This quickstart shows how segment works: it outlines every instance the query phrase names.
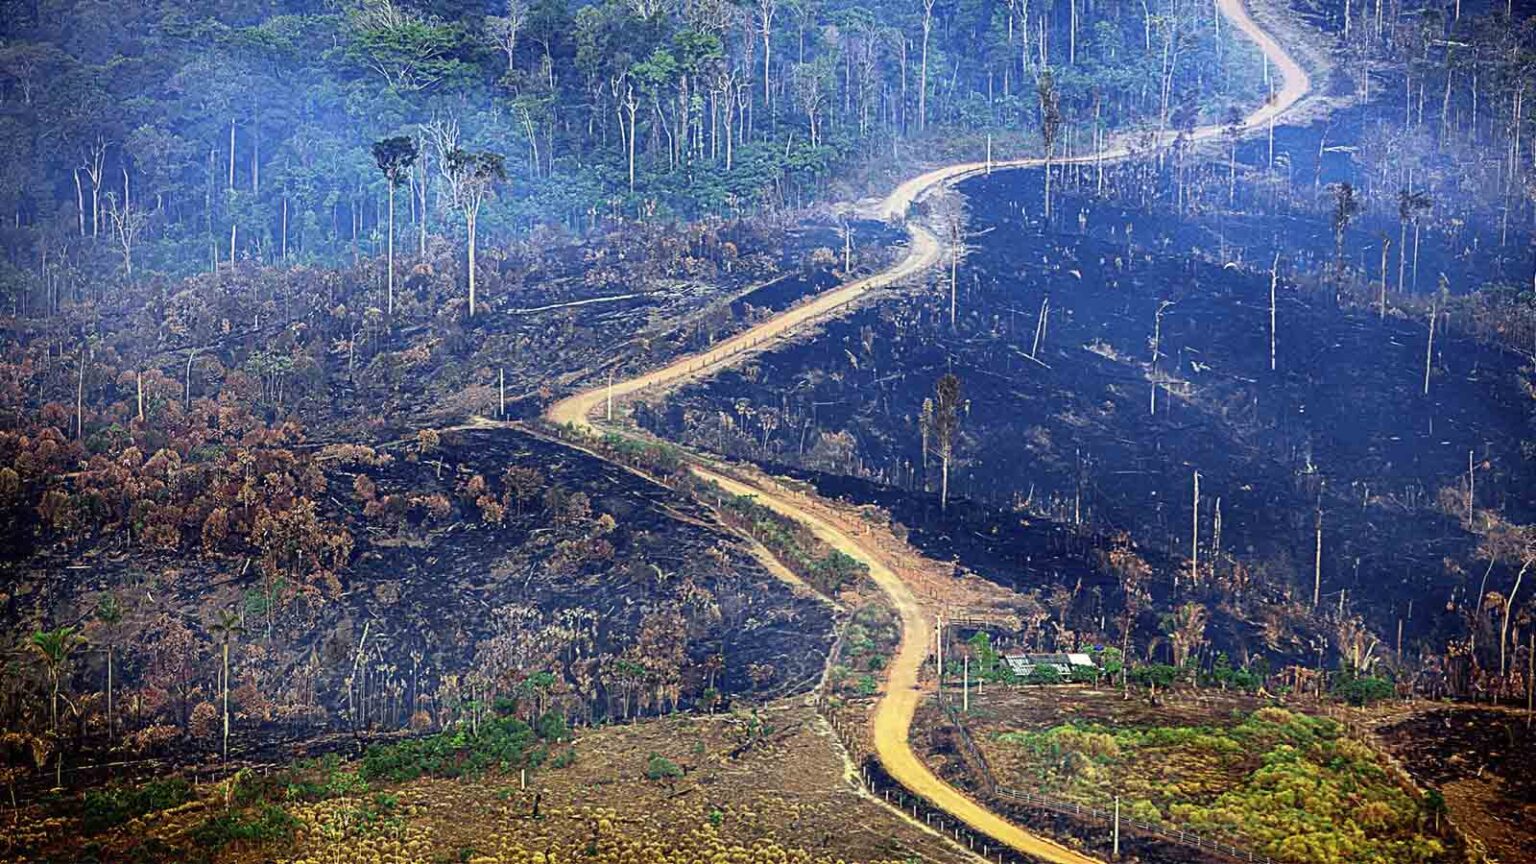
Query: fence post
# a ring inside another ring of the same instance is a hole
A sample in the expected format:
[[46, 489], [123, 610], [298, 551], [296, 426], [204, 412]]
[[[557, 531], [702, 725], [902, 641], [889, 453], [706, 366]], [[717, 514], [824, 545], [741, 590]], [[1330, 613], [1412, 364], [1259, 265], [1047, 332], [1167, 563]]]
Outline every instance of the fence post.
[[1117, 793], [1114, 798], [1113, 846], [1113, 855], [1116, 860], [1120, 855], [1120, 797]]

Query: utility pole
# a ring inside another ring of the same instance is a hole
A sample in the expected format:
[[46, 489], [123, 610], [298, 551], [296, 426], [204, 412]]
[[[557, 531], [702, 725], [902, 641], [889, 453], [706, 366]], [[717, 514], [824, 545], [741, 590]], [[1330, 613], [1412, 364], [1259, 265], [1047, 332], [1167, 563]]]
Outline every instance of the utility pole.
[[505, 382], [504, 367], [498, 370], [499, 409], [499, 419], [505, 419]]
[[606, 396], [606, 420], [611, 423], [613, 419], [613, 379], [614, 371], [610, 369], [608, 377]]

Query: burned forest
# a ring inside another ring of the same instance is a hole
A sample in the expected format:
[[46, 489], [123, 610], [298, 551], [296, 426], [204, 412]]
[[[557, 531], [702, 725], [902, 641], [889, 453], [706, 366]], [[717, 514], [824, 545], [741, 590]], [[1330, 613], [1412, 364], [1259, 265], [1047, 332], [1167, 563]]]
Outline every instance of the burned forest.
[[1536, 9], [1510, 0], [265, 0], [118, 4], [16, 0], [0, 14], [0, 862], [610, 864], [1517, 864], [1536, 848]]

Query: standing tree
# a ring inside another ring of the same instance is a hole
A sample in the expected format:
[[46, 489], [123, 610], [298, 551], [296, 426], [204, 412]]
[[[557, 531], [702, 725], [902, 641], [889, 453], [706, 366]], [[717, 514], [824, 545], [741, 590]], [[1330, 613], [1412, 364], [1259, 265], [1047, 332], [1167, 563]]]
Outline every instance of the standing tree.
[[[1496, 562], [1519, 562], [1520, 566], [1508, 595], [1502, 597], [1490, 592], [1490, 601], [1496, 597], [1502, 606], [1502, 618], [1499, 641], [1499, 660], [1501, 677], [1508, 671], [1508, 636], [1516, 599], [1525, 576], [1536, 564], [1536, 526], [1516, 524], [1489, 510], [1479, 510], [1471, 523], [1481, 536], [1477, 555], [1490, 561], [1489, 572]], [[1483, 595], [1480, 590], [1478, 601], [1481, 605]]]
[[113, 236], [119, 245], [126, 278], [131, 282], [133, 278], [133, 252], [140, 236], [149, 221], [149, 214], [137, 207], [133, 206], [128, 195], [127, 173], [125, 169], [124, 174], [124, 195], [120, 205], [115, 193], [107, 193], [108, 213]]
[[519, 36], [528, 18], [528, 7], [524, 0], [507, 0], [505, 16], [487, 16], [485, 20], [486, 30], [494, 42], [506, 55], [508, 72], [512, 72], [515, 67], [514, 62]]
[[58, 702], [60, 698], [63, 679], [68, 672], [70, 660], [76, 646], [84, 641], [73, 626], [62, 626], [53, 630], [38, 631], [33, 633], [30, 644], [42, 663], [49, 682], [50, 694], [50, 721], [52, 731], [57, 732], [58, 724]]
[[1337, 298], [1344, 271], [1343, 244], [1345, 234], [1349, 225], [1363, 210], [1363, 204], [1356, 195], [1353, 186], [1346, 181], [1333, 186], [1334, 206], [1332, 217], [1332, 224], [1335, 242], [1335, 260], [1334, 265], [1335, 293]]
[[918, 128], [920, 132], [926, 129], [926, 99], [928, 79], [928, 63], [930, 39], [933, 23], [933, 8], [936, 0], [921, 0], [923, 8], [919, 90], [919, 107]]
[[962, 404], [960, 379], [952, 373], [947, 373], [936, 382], [932, 411], [925, 410], [925, 416], [928, 426], [926, 438], [941, 462], [941, 512], [947, 509], [947, 501], [949, 470], [959, 423], [959, 410]]
[[107, 675], [106, 688], [107, 724], [109, 739], [113, 737], [115, 732], [114, 662], [115, 646], [119, 627], [123, 619], [123, 610], [115, 594], [104, 591], [98, 600], [95, 612], [96, 619], [102, 632], [102, 637], [99, 641], [104, 642], [107, 653]]
[[492, 195], [497, 184], [506, 179], [504, 160], [500, 154], [487, 151], [468, 152], [461, 149], [455, 149], [448, 153], [446, 168], [452, 199], [466, 220], [468, 252], [469, 317], [474, 317], [476, 306], [476, 231], [479, 212], [486, 199]]
[[1051, 172], [1051, 165], [1056, 143], [1063, 120], [1060, 108], [1060, 98], [1051, 72], [1048, 68], [1042, 70], [1037, 81], [1037, 86], [1040, 108], [1041, 129], [1044, 151], [1044, 214], [1046, 221], [1051, 218], [1051, 196], [1050, 192]]
[[387, 286], [387, 314], [393, 317], [394, 283], [394, 227], [395, 217], [394, 196], [396, 188], [404, 184], [418, 156], [417, 144], [414, 139], [406, 136], [395, 136], [377, 141], [372, 146], [372, 152], [378, 167], [386, 180], [388, 193]]
[[1407, 225], [1411, 222], [1414, 228], [1412, 287], [1416, 288], [1421, 217], [1432, 207], [1432, 200], [1426, 193], [1404, 190], [1399, 193], [1400, 240], [1399, 245], [1399, 269], [1398, 290], [1402, 292], [1405, 284], [1406, 248]]
[[1120, 683], [1124, 692], [1126, 687], [1126, 671], [1130, 664], [1130, 641], [1140, 612], [1150, 598], [1146, 588], [1153, 572], [1149, 564], [1136, 552], [1128, 535], [1123, 533], [1112, 538], [1112, 548], [1103, 558], [1108, 570], [1118, 579], [1122, 595], [1122, 606], [1116, 622], [1121, 639], [1122, 666]]
[[230, 683], [230, 656], [231, 644], [236, 637], [245, 632], [240, 616], [232, 610], [222, 610], [219, 614], [218, 619], [210, 626], [210, 630], [220, 642], [221, 650], [221, 672], [220, 677], [222, 728], [221, 758], [227, 762], [230, 727], [229, 697]]
[[763, 108], [771, 115], [771, 89], [772, 85], [771, 66], [771, 47], [773, 23], [777, 8], [777, 0], [756, 0], [756, 25], [763, 49]]

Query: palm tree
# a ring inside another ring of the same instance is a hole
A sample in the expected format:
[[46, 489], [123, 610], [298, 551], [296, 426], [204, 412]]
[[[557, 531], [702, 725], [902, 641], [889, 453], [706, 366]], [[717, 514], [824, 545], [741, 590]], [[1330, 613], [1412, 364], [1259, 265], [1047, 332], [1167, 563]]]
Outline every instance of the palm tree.
[[40, 630], [33, 633], [30, 644], [41, 660], [50, 683], [50, 710], [51, 728], [56, 734], [58, 725], [58, 701], [60, 697], [62, 680], [75, 647], [84, 641], [73, 626], [62, 626], [53, 630]]
[[388, 237], [387, 314], [393, 317], [394, 291], [394, 196], [396, 188], [404, 184], [406, 178], [418, 155], [417, 143], [410, 137], [397, 136], [383, 139], [373, 144], [372, 151], [379, 169], [386, 180], [388, 196]]
[[1413, 262], [1413, 271], [1412, 286], [1416, 289], [1421, 216], [1432, 207], [1433, 201], [1427, 193], [1410, 191], [1405, 189], [1399, 193], [1398, 205], [1400, 222], [1399, 263], [1399, 291], [1402, 291], [1405, 283], [1405, 254], [1407, 250], [1407, 226], [1410, 222], [1414, 225]]
[[229, 660], [231, 644], [235, 637], [245, 632], [240, 616], [232, 610], [222, 610], [216, 622], [209, 627], [221, 644], [221, 671], [220, 680], [222, 711], [222, 734], [221, 759], [227, 761], [230, 726], [229, 699]]

